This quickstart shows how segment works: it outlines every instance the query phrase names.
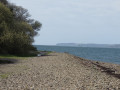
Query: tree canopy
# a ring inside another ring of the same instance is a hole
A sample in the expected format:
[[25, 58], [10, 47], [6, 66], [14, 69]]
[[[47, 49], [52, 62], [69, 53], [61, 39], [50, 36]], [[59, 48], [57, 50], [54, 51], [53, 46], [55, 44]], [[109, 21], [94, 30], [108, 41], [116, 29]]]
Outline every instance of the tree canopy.
[[36, 36], [42, 25], [39, 21], [35, 21], [35, 20], [30, 18], [30, 15], [27, 9], [22, 8], [24, 7], [18, 6], [17, 6], [8, 2], [7, 0], [0, 0], [0, 54], [9, 54], [20, 55], [24, 56], [26, 55], [33, 54], [33, 52], [37, 51], [35, 47], [32, 46], [32, 44], [34, 41], [34, 36]]
[[6, 5], [7, 3], [8, 5], [8, 1], [6, 0], [0, 0], [0, 2]]

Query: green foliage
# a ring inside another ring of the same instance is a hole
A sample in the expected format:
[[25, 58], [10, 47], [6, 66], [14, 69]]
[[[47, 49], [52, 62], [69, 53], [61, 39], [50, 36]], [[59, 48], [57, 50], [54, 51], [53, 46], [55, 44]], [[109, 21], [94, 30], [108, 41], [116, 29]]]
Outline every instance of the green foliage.
[[39, 22], [37, 21], [35, 21], [35, 22], [31, 24], [32, 28], [35, 30], [39, 31], [41, 26], [43, 25]]
[[4, 79], [7, 78], [8, 78], [8, 74], [2, 74], [1, 76], [0, 74], [0, 78]]
[[[13, 59], [20, 60], [24, 60], [30, 57], [33, 57], [31, 56], [24, 57], [22, 56], [23, 57], [12, 55], [8, 55], [10, 54], [6, 55], [0, 55], [0, 59], [6, 59], [6, 58], [9, 59]], [[0, 61], [1, 63], [1, 60]]]
[[29, 50], [33, 50], [33, 47], [31, 45], [31, 41], [29, 40], [31, 40], [29, 36], [23, 32], [18, 32], [18, 33], [14, 31], [4, 31], [2, 36], [0, 37], [0, 41], [2, 42], [0, 42], [2, 49], [5, 49], [3, 50], [7, 52], [4, 53], [7, 53], [17, 55], [22, 55], [23, 56], [32, 51]]
[[9, 8], [7, 8], [4, 4], [0, 3], [0, 18], [1, 16], [0, 21], [1, 23], [3, 20], [9, 23], [11, 20], [13, 15]]
[[8, 29], [8, 26], [9, 28], [11, 24], [13, 20], [12, 21], [13, 15], [9, 8], [8, 8], [4, 5], [1, 3], [0, 4], [0, 35], [4, 30]]
[[18, 6], [11, 4], [8, 3], [8, 5], [4, 5], [3, 3], [0, 3], [0, 54], [10, 54], [22, 56], [37, 55], [37, 50], [36, 48], [32, 46], [32, 44], [34, 41], [34, 36], [38, 34], [37, 33], [40, 29], [42, 25], [42, 24], [37, 21], [34, 20], [29, 18], [30, 16], [27, 10], [19, 6]]
[[29, 14], [27, 9], [20, 7], [22, 6], [17, 6], [13, 4], [9, 4], [9, 7], [14, 16], [14, 19], [18, 21], [27, 21], [30, 16], [30, 14]]
[[0, 0], [0, 2], [4, 4], [8, 4], [8, 1], [6, 0]]

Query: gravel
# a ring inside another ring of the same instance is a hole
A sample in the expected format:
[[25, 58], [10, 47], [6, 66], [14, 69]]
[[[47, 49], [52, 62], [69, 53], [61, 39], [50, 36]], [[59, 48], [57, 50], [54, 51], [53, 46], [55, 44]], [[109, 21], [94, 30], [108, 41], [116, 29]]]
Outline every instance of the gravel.
[[17, 63], [12, 64], [0, 65], [0, 90], [120, 90], [120, 77], [119, 79], [120, 73], [120, 65], [107, 63], [100, 62], [88, 60], [81, 58], [65, 53], [52, 53], [48, 56], [36, 57], [30, 58], [26, 60], [21, 60]]

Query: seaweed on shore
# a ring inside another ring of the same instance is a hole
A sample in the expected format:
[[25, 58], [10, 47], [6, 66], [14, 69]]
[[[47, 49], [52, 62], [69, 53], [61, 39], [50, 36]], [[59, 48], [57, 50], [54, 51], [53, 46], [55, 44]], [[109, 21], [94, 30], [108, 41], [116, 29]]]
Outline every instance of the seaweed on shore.
[[119, 79], [120, 79], [120, 74], [115, 73], [116, 70], [111, 69], [113, 68], [108, 68], [103, 66], [98, 63], [92, 63], [95, 65], [101, 69], [102, 69], [102, 72], [104, 72], [108, 74], [109, 75], [111, 75]]

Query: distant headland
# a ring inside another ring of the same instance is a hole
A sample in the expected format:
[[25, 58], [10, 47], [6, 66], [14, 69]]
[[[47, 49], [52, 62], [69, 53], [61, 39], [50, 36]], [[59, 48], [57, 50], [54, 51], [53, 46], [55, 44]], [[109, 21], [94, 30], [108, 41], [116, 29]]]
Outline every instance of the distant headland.
[[120, 48], [120, 44], [86, 44], [72, 43], [59, 43], [55, 45], [58, 46], [65, 46], [78, 47], [93, 47], [106, 48]]

